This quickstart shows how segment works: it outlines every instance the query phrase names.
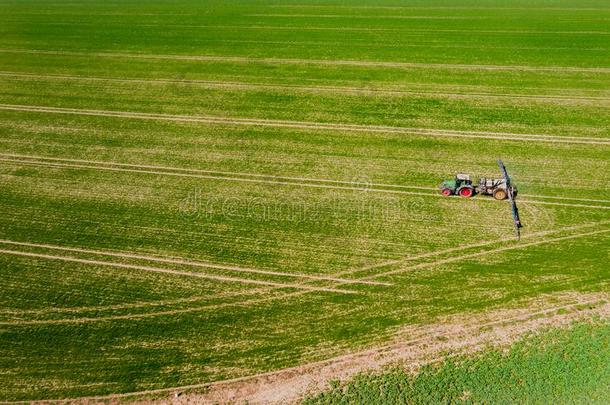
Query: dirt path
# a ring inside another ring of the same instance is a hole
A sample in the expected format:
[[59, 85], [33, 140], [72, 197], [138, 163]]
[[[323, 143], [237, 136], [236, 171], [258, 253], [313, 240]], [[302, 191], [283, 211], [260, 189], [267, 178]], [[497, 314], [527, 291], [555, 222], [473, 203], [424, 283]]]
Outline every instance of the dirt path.
[[170, 121], [177, 122], [187, 122], [207, 124], [250, 126], [336, 131], [380, 133], [392, 133], [416, 135], [435, 137], [446, 137], [516, 141], [580, 144], [610, 145], [610, 139], [599, 137], [579, 137], [533, 134], [527, 134], [481, 131], [464, 131], [437, 129], [415, 128], [374, 125], [342, 124], [281, 120], [271, 120], [248, 118], [235, 118], [212, 116], [195, 116], [103, 110], [20, 105], [0, 104], [0, 110], [93, 116], [134, 119]]
[[555, 95], [527, 94], [494, 93], [488, 92], [454, 92], [392, 89], [393, 88], [335, 86], [319, 86], [287, 85], [241, 82], [179, 79], [143, 79], [124, 77], [107, 77], [41, 74], [0, 71], [0, 77], [31, 79], [60, 80], [101, 82], [116, 83], [137, 83], [159, 85], [175, 84], [188, 86], [192, 85], [207, 88], [249, 90], [295, 91], [321, 93], [338, 93], [352, 95], [374, 95], [442, 97], [464, 99], [477, 99], [482, 98], [499, 99], [518, 99], [566, 103], [594, 103], [598, 106], [600, 102], [610, 102], [610, 98], [597, 96], [577, 96]]
[[466, 64], [453, 64], [373, 61], [357, 60], [332, 60], [264, 57], [224, 56], [200, 55], [169, 55], [133, 53], [99, 52], [61, 51], [49, 50], [19, 49], [6, 49], [0, 49], [0, 53], [42, 54], [68, 56], [102, 57], [136, 59], [165, 60], [174, 60], [241, 63], [256, 63], [280, 65], [307, 65], [340, 66], [375, 67], [402, 69], [441, 69], [474, 71], [478, 70], [489, 71], [518, 71], [551, 72], [610, 73], [610, 68], [596, 67], [550, 66], [500, 65]]

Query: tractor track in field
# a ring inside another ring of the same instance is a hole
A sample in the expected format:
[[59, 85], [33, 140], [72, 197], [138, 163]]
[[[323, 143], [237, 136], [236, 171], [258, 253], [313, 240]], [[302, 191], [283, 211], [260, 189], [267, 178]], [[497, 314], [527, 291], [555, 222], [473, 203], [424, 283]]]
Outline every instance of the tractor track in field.
[[190, 61], [213, 62], [254, 63], [282, 65], [310, 65], [335, 66], [379, 67], [401, 69], [429, 68], [457, 70], [521, 71], [548, 72], [574, 72], [610, 74], [610, 68], [598, 67], [552, 66], [500, 65], [472, 64], [453, 64], [381, 61], [353, 60], [346, 60], [286, 58], [206, 55], [172, 55], [116, 52], [93, 52], [33, 49], [5, 49], [0, 49], [0, 53], [41, 54], [65, 56], [77, 56], [161, 60], [181, 60]]
[[[432, 42], [424, 43], [386, 43], [377, 45], [377, 49], [396, 49], [413, 48], [436, 49], [450, 49], [503, 50], [547, 51], [552, 50], [575, 50], [575, 48], [567, 47], [537, 46], [487, 46], [465, 45], [449, 44], [451, 43], [437, 44]], [[326, 47], [333, 46], [343, 46], [347, 43], [343, 41], [334, 41], [270, 40], [225, 39], [217, 38], [215, 39], [200, 39], [199, 42], [213, 44], [242, 44], [265, 45], [280, 45]], [[130, 27], [139, 27], [143, 28], [152, 27], [160, 28], [161, 27], [180, 28], [185, 29], [202, 28], [201, 26], [191, 25], [165, 25], [158, 26], [150, 24], [130, 24]], [[370, 46], [370, 40], [366, 39], [351, 39], [350, 44], [351, 48], [366, 48]], [[91, 26], [91, 24], [83, 23], [73, 23], [47, 22], [38, 24], [42, 25], [65, 26], [71, 27], [76, 26]], [[596, 47], [584, 47], [577, 50], [584, 52], [597, 52], [608, 51], [608, 48]]]
[[[181, 299], [169, 300], [128, 304], [122, 304], [103, 306], [98, 306], [67, 308], [49, 308], [42, 310], [22, 310], [2, 311], [0, 314], [31, 314], [38, 315], [48, 313], [74, 313], [96, 311], [119, 310], [132, 308], [149, 307], [171, 305], [183, 302], [194, 302], [204, 299], [204, 296]], [[440, 255], [503, 242], [508, 241], [513, 239], [506, 238], [498, 240], [481, 242], [457, 247], [413, 256], [409, 256], [396, 260], [389, 261], [355, 269], [340, 272], [333, 274], [331, 280], [343, 280], [345, 279], [334, 278], [344, 274], [351, 274], [372, 269], [401, 263]], [[548, 231], [527, 235], [523, 238], [528, 238], [545, 235], [549, 233], [564, 231], [586, 227], [594, 226], [600, 224], [590, 224], [553, 231]], [[5, 243], [21, 246], [38, 247], [47, 247], [51, 245], [0, 240], [0, 244]], [[230, 293], [222, 296], [245, 295], [254, 294], [260, 292], [269, 292], [269, 289], [260, 289], [256, 290], [250, 290], [243, 292]], [[56, 246], [51, 246], [60, 250], [83, 252], [83, 249], [77, 248], [75, 249]], [[134, 255], [128, 253], [127, 257], [133, 257]], [[358, 279], [353, 279], [352, 282], [358, 282]]]
[[[380, 32], [414, 33], [427, 32], [448, 32], [474, 34], [510, 34], [563, 35], [610, 35], [609, 31], [566, 31], [498, 30], [431, 29], [419, 28], [398, 28], [376, 27], [333, 27], [293, 25], [271, 25], [267, 24], [245, 25], [203, 24], [168, 24], [164, 23], [154, 24], [139, 24], [130, 24], [130, 26], [143, 27], [151, 27], [158, 28], [163, 27], [192, 29], [190, 28], [202, 28], [240, 30], [262, 30], [269, 31], [273, 30], [294, 31], [315, 31]], [[56, 22], [44, 21], [37, 24], [77, 27], [75, 26], [92, 26], [96, 24], [89, 22], [78, 22], [72, 21]], [[28, 20], [18, 19], [13, 19], [9, 20], [4, 20], [8, 23], [24, 23]], [[511, 48], [512, 49], [548, 49], [550, 48], [529, 47]], [[575, 48], [563, 47], [552, 47], [549, 49], [563, 49], [570, 50]], [[113, 22], [112, 25], [117, 26], [121, 26], [120, 22]], [[603, 48], [586, 48], [589, 49], [603, 50]], [[483, 49], [499, 49], [493, 47]], [[340, 44], [345, 44], [345, 42], [336, 42]]]
[[275, 296], [268, 296], [241, 301], [205, 305], [180, 309], [168, 310], [146, 313], [118, 315], [113, 315], [97, 317], [85, 317], [75, 318], [32, 320], [6, 321], [0, 322], [0, 326], [15, 326], [19, 327], [55, 325], [78, 324], [124, 320], [136, 320], [159, 316], [170, 316], [198, 312], [206, 310], [216, 310], [224, 308], [233, 307], [248, 306], [256, 304], [262, 304], [281, 299], [287, 299], [291, 297], [302, 295], [310, 291], [301, 290], [296, 292], [282, 294]]
[[610, 229], [603, 229], [594, 231], [546, 239], [531, 242], [515, 244], [515, 245], [499, 247], [494, 249], [458, 256], [448, 258], [435, 261], [389, 271], [368, 276], [361, 278], [364, 280], [374, 279], [417, 270], [449, 263], [458, 262], [464, 260], [468, 260], [479, 257], [501, 252], [525, 248], [531, 246], [535, 246], [579, 238], [607, 233], [609, 233]]
[[580, 137], [534, 134], [524, 134], [500, 132], [478, 131], [469, 131], [400, 127], [376, 125], [326, 123], [302, 121], [274, 120], [251, 118], [233, 118], [217, 116], [196, 116], [104, 110], [22, 105], [0, 104], [0, 110], [26, 112], [91, 116], [145, 120], [196, 123], [211, 125], [220, 125], [253, 126], [334, 131], [376, 133], [393, 133], [417, 136], [441, 137], [475, 139], [484, 139], [510, 141], [544, 142], [553, 143], [578, 144], [610, 145], [610, 139], [599, 137]]
[[[395, 27], [391, 28], [383, 27], [351, 27], [296, 25], [273, 25], [267, 24], [245, 25], [205, 24], [169, 24], [162, 23], [158, 24], [137, 24], [138, 27], [171, 27], [224, 29], [277, 30], [300, 31], [321, 31], [354, 32], [386, 32], [409, 33], [426, 33], [431, 32], [440, 33], [493, 34], [522, 35], [524, 34], [547, 35], [610, 35], [609, 31], [592, 30], [582, 31], [574, 31], [522, 30], [492, 30], [488, 29], [484, 30], [474, 29], [433, 29], [413, 28]], [[91, 23], [79, 22], [80, 23], [72, 22], [46, 22], [40, 23], [46, 25], [61, 25], [74, 26], [91, 25]], [[19, 20], [14, 19], [6, 21], [10, 23], [23, 23], [28, 20]], [[28, 51], [30, 50], [18, 49], [14, 50], [8, 49], [1, 50], [7, 52], [13, 51], [18, 52]], [[46, 50], [49, 52], [58, 52], [56, 51]]]
[[[437, 320], [435, 324], [408, 327], [396, 333], [391, 343], [378, 347], [279, 370], [225, 380], [183, 386], [107, 395], [60, 399], [44, 399], [44, 403], [83, 403], [117, 401], [122, 399], [141, 400], [151, 404], [156, 396], [156, 403], [254, 403], [285, 403], [298, 401], [305, 395], [325, 390], [331, 381], [345, 381], [361, 372], [376, 372], [389, 365], [401, 365], [414, 371], [421, 365], [437, 362], [449, 357], [445, 353], [470, 354], [485, 348], [497, 346], [504, 347], [526, 334], [548, 327], [564, 327], [575, 321], [601, 317], [605, 319], [610, 316], [610, 305], [606, 294], [579, 294], [568, 298], [548, 296], [544, 302], [535, 301], [524, 308], [492, 311], [468, 316], [452, 316]], [[184, 394], [178, 398], [169, 396], [176, 393]], [[564, 302], [550, 302], [550, 298]], [[26, 403], [15, 401], [11, 403]]]
[[[193, 303], [210, 297], [208, 296], [194, 296], [187, 298], [182, 298], [154, 301], [140, 301], [129, 303], [110, 305], [106, 305], [75, 307], [51, 307], [40, 309], [12, 309], [0, 311], [0, 315], [39, 315], [52, 314], [77, 313], [107, 311], [111, 311], [138, 308], [145, 308], [159, 306], [165, 306], [183, 303]], [[214, 295], [214, 297], [219, 297], [224, 298], [242, 295], [246, 295], [268, 291], [265, 289], [260, 289], [256, 290], [249, 290], [224, 293], [221, 295]]]
[[441, 97], [465, 99], [489, 98], [494, 99], [518, 99], [564, 103], [594, 103], [598, 106], [600, 102], [610, 102], [610, 97], [525, 94], [496, 93], [482, 92], [448, 92], [407, 90], [373, 87], [321, 86], [290, 85], [224, 81], [177, 79], [165, 79], [161, 78], [149, 79], [122, 77], [111, 77], [37, 74], [0, 71], [0, 77], [24, 79], [61, 80], [72, 81], [82, 81], [116, 83], [129, 83], [163, 85], [195, 85], [203, 88], [249, 90], [297, 91], [319, 93], [336, 93], [356, 95], [418, 96], [429, 97]]
[[121, 263], [79, 258], [70, 256], [49, 255], [47, 254], [27, 252], [12, 250], [0, 249], [0, 254], [11, 255], [26, 257], [69, 262], [102, 266], [114, 267], [133, 270], [137, 270], [175, 275], [198, 278], [222, 282], [238, 283], [267, 286], [278, 288], [286, 288], [297, 289], [321, 292], [327, 292], [345, 294], [357, 294], [357, 291], [347, 290], [342, 290], [334, 288], [309, 286], [302, 284], [288, 284], [252, 279], [248, 279], [185, 271], [147, 266]]
[[608, 8], [584, 7], [496, 7], [487, 7], [483, 6], [479, 7], [475, 6], [470, 7], [460, 6], [413, 6], [385, 5], [363, 5], [327, 4], [270, 4], [264, 6], [273, 9], [286, 9], [303, 8], [307, 9], [316, 8], [321, 9], [326, 8], [337, 9], [382, 10], [495, 10], [511, 10], [516, 11], [520, 10], [555, 11], [608, 11]]
[[[88, 323], [117, 320], [135, 320], [159, 316], [174, 315], [239, 306], [247, 306], [260, 303], [270, 302], [277, 299], [295, 297], [314, 292], [313, 288], [264, 298], [256, 298], [243, 301], [215, 304], [178, 309], [134, 314], [114, 315], [99, 317], [89, 317], [43, 320], [24, 320], [0, 322], [0, 326], [26, 326]], [[588, 232], [551, 239], [547, 239], [526, 244], [521, 244], [460, 256], [458, 260], [466, 260], [470, 258], [483, 256], [495, 252], [523, 248], [530, 246], [589, 236], [606, 232], [610, 232], [610, 229]], [[428, 254], [412, 256], [409, 260], [415, 260], [423, 256], [438, 255], [492, 244], [505, 242], [506, 238], [494, 241], [485, 242], [432, 252]], [[526, 235], [523, 239], [547, 234], [575, 230], [595, 226], [604, 225], [608, 222], [586, 224], [549, 231], [545, 231], [538, 234]], [[428, 267], [449, 262], [447, 258], [421, 264]], [[274, 287], [266, 290], [255, 290], [250, 293], [267, 292], [284, 287]], [[370, 278], [382, 277], [390, 272], [381, 274], [373, 274]], [[336, 273], [332, 275], [337, 277], [354, 271]], [[331, 288], [336, 288], [344, 284], [336, 283]], [[449, 261], [457, 261], [457, 259]], [[143, 302], [142, 306], [146, 306]]]
[[[199, 169], [178, 168], [163, 166], [85, 160], [0, 153], [0, 162], [15, 163], [17, 164], [53, 168], [65, 168], [86, 169], [158, 175], [226, 181], [246, 182], [277, 185], [294, 186], [351, 191], [371, 192], [410, 195], [439, 198], [446, 198], [437, 192], [437, 188], [431, 187], [400, 185], [377, 183], [358, 184], [354, 181], [335, 180], [329, 179], [282, 176], [253, 173], [218, 171]], [[519, 202], [523, 203], [597, 209], [610, 209], [610, 205], [606, 206], [602, 205], [582, 204], [589, 202], [610, 203], [610, 200], [562, 197], [524, 194], [524, 196], [540, 200], [519, 199]], [[497, 202], [491, 199], [477, 199], [476, 201]], [[568, 201], [572, 202], [543, 201], [546, 199]]]
[[[483, 241], [440, 250], [432, 252], [413, 255], [403, 256], [403, 257], [369, 265], [363, 267], [355, 268], [335, 273], [334, 276], [340, 277], [346, 275], [373, 270], [379, 268], [397, 265], [417, 260], [471, 249], [493, 245], [505, 242], [515, 242], [513, 237], [508, 237], [490, 241]], [[542, 231], [530, 234], [526, 234], [522, 236], [521, 240], [525, 240], [538, 237], [542, 237], [559, 233], [577, 230], [610, 224], [610, 221], [603, 221], [594, 223], [578, 225], [551, 230]], [[469, 257], [467, 254], [463, 257]], [[493, 252], [494, 250], [488, 251]]]
[[208, 263], [184, 258], [154, 256], [123, 252], [95, 250], [91, 249], [66, 247], [53, 245], [24, 242], [0, 239], [0, 245], [7, 245], [24, 247], [39, 248], [68, 252], [89, 254], [99, 256], [106, 256], [129, 259], [134, 259], [167, 264], [175, 264], [203, 268], [223, 270], [233, 272], [265, 275], [282, 277], [336, 282], [346, 284], [361, 284], [383, 286], [388, 286], [392, 284], [351, 279], [343, 279], [330, 276], [300, 273], [292, 273], [243, 267], [221, 264]]

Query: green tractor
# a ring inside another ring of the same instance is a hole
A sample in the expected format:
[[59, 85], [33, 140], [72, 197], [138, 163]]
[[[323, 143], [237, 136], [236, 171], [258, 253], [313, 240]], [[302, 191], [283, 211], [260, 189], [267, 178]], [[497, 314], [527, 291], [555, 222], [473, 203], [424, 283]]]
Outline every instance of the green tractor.
[[513, 185], [507, 185], [507, 182], [504, 178], [500, 179], [480, 178], [479, 183], [475, 185], [472, 182], [469, 175], [465, 174], [457, 174], [455, 178], [451, 180], [447, 180], [441, 183], [439, 187], [444, 196], [458, 195], [462, 197], [468, 198], [472, 197], [476, 194], [493, 196], [494, 199], [499, 200], [504, 200], [509, 198], [509, 193], [512, 193], [513, 197], [517, 195], [517, 188]]
[[441, 189], [441, 193], [445, 196], [458, 195], [467, 198], [474, 196], [476, 190], [472, 183], [469, 175], [465, 174], [457, 174], [454, 179], [450, 180], [443, 181], [439, 187]]
[[494, 196], [492, 197], [497, 200], [507, 200], [510, 202], [517, 240], [520, 238], [520, 229], [522, 227], [515, 199], [517, 195], [517, 188], [512, 182], [506, 170], [504, 163], [500, 159], [497, 162], [502, 174], [502, 178], [497, 179], [481, 178], [477, 185], [473, 185], [469, 175], [465, 174], [457, 174], [454, 179], [443, 181], [439, 187], [443, 196], [458, 195], [462, 197], [469, 198], [477, 194]]

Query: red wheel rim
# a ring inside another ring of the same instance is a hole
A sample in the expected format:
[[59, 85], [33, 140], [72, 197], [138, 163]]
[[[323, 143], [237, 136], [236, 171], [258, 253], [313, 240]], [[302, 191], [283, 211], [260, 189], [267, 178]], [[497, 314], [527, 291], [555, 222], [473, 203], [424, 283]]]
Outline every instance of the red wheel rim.
[[460, 195], [463, 197], [471, 197], [472, 195], [472, 189], [468, 188], [464, 188], [460, 190]]
[[443, 195], [446, 196], [450, 196], [452, 193], [450, 189], [443, 189], [442, 192]]

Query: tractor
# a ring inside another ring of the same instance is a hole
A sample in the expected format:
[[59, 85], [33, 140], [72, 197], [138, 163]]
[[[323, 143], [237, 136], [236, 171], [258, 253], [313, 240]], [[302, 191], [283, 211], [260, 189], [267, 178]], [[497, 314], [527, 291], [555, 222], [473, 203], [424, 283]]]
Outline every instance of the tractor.
[[443, 181], [439, 187], [443, 196], [457, 195], [467, 198], [473, 197], [477, 193], [483, 195], [490, 195], [497, 200], [504, 200], [508, 199], [510, 203], [515, 226], [516, 238], [520, 239], [520, 229], [522, 227], [515, 199], [517, 195], [517, 187], [512, 183], [505, 166], [501, 160], [497, 161], [503, 177], [499, 179], [480, 178], [479, 183], [475, 186], [468, 175], [460, 173], [456, 175], [454, 179]]
[[440, 186], [441, 192], [444, 196], [459, 195], [468, 198], [474, 196], [476, 190], [472, 183], [469, 175], [465, 174], [457, 174], [453, 180], [447, 180], [443, 182]]
[[[497, 200], [504, 200], [508, 198], [508, 187], [505, 179], [500, 179], [480, 178], [478, 184], [474, 185], [470, 178], [470, 176], [466, 174], [457, 174], [453, 180], [445, 180], [439, 187], [444, 196], [458, 195], [462, 197], [468, 198], [472, 197], [476, 194], [493, 196]], [[517, 187], [511, 185], [513, 196], [517, 196]]]

